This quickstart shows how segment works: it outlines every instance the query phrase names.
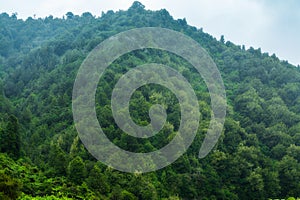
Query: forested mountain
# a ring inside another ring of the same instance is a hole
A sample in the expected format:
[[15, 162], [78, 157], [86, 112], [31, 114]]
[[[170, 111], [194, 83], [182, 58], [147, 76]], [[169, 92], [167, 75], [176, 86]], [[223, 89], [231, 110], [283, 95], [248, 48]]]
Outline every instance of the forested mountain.
[[[126, 11], [102, 13], [102, 17], [95, 17], [89, 13], [83, 13], [80, 17], [68, 11], [65, 18], [48, 17], [36, 19], [29, 17], [26, 21], [18, 19], [16, 15], [0, 14], [0, 163], [0, 199], [157, 199], [267, 199], [295, 197], [300, 195], [300, 70], [286, 61], [280, 61], [277, 57], [253, 48], [246, 49], [222, 38], [218, 40], [199, 29], [188, 25], [185, 19], [174, 20], [167, 10], [152, 11], [146, 10], [142, 4], [136, 2]], [[130, 103], [132, 118], [137, 124], [144, 125], [149, 123], [148, 111], [151, 105], [159, 103], [166, 107], [168, 115], [167, 122], [163, 129], [154, 137], [147, 139], [134, 138], [125, 134], [117, 127], [111, 114], [110, 97], [115, 84], [123, 73], [137, 65], [154, 62], [170, 66], [177, 70], [191, 83], [199, 101], [201, 120], [196, 138], [187, 152], [171, 165], [155, 172], [130, 174], [115, 170], [103, 164], [90, 155], [81, 142], [74, 125], [72, 113], [72, 89], [79, 67], [92, 49], [102, 41], [118, 33], [138, 27], [163, 27], [180, 32], [194, 39], [209, 53], [220, 71], [225, 85], [228, 106], [224, 130], [215, 148], [203, 159], [198, 158], [199, 149], [207, 131], [211, 115], [210, 98], [205, 83], [188, 63], [174, 54], [154, 49], [146, 49], [134, 51], [119, 58], [108, 68], [100, 81], [96, 95], [97, 103], [96, 108], [99, 122], [102, 126], [105, 133], [116, 145], [133, 152], [149, 152], [161, 148], [173, 138], [180, 123], [180, 108], [175, 95], [165, 88], [155, 85], [147, 85], [140, 88], [134, 93]]]

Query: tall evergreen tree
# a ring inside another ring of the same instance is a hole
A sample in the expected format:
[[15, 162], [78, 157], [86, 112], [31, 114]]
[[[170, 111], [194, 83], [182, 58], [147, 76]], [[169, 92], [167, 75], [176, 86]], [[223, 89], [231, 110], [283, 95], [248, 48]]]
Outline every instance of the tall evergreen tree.
[[3, 130], [1, 130], [1, 138], [0, 136], [1, 142], [0, 141], [1, 152], [3, 152], [7, 153], [11, 156], [16, 159], [19, 158], [20, 154], [20, 135], [19, 131], [20, 127], [18, 120], [14, 115], [10, 115], [8, 118], [8, 122], [5, 129]]

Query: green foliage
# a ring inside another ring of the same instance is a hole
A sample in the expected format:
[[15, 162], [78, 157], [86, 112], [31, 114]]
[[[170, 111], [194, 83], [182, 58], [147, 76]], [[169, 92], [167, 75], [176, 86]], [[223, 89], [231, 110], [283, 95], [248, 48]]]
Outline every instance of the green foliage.
[[94, 166], [89, 175], [86, 181], [88, 185], [93, 191], [98, 192], [101, 194], [108, 194], [110, 191], [110, 186], [109, 186], [107, 178], [99, 167], [98, 165], [94, 165]]
[[64, 151], [57, 145], [51, 145], [50, 149], [49, 158], [49, 164], [54, 171], [53, 170], [54, 175], [66, 175], [67, 158]]
[[[286, 62], [282, 62], [274, 55], [270, 56], [259, 49], [240, 47], [221, 37], [220, 41], [194, 27], [189, 26], [185, 19], [174, 20], [165, 9], [158, 11], [148, 11], [140, 2], [136, 2], [126, 11], [109, 11], [98, 18], [89, 13], [83, 13], [80, 17], [69, 11], [64, 19], [50, 17], [35, 19], [19, 20], [16, 15], [0, 14], [0, 151], [0, 199], [175, 199], [260, 199], [298, 197], [300, 189], [300, 70]], [[161, 50], [149, 49], [136, 50], [117, 59], [110, 65], [99, 82], [96, 94], [96, 109], [99, 122], [107, 136], [113, 143], [126, 150], [137, 152], [151, 152], [163, 147], [173, 139], [180, 125], [180, 106], [174, 94], [166, 88], [152, 84], [141, 87], [133, 94], [130, 103], [130, 111], [133, 121], [140, 125], [150, 124], [149, 110], [153, 104], [161, 104], [167, 111], [167, 122], [159, 133], [148, 139], [134, 138], [122, 132], [115, 123], [110, 108], [110, 97], [115, 84], [124, 73], [136, 66], [147, 63], [159, 63], [167, 65], [178, 71], [189, 81], [199, 100], [201, 119], [198, 132], [194, 142], [184, 155], [171, 165], [155, 172], [144, 174], [129, 174], [116, 171], [96, 161], [86, 150], [80, 141], [73, 123], [72, 110], [72, 90], [77, 71], [87, 54], [103, 40], [117, 33], [137, 27], [162, 27], [182, 32], [197, 41], [211, 56], [220, 70], [226, 87], [228, 111], [223, 133], [216, 147], [206, 158], [199, 160], [197, 156], [211, 119], [210, 96], [203, 80], [190, 64], [178, 56]]]
[[86, 169], [85, 165], [83, 161], [80, 157], [76, 156], [73, 160], [72, 159], [68, 166], [68, 176], [69, 180], [76, 184], [81, 184], [84, 180], [86, 176]]
[[21, 187], [20, 181], [19, 183], [18, 180], [16, 180], [7, 175], [6, 175], [4, 171], [0, 171], [0, 195], [1, 199], [15, 199], [19, 196]]
[[59, 198], [54, 196], [54, 195], [49, 196], [37, 197], [27, 196], [29, 195], [25, 195], [23, 196], [19, 199], [26, 200], [71, 200], [71, 198], [63, 197]]
[[0, 130], [0, 148], [1, 152], [3, 152], [7, 153], [12, 157], [16, 159], [20, 156], [20, 143], [21, 143], [20, 139], [20, 135], [19, 131], [20, 127], [18, 120], [15, 116], [11, 115], [7, 118], [8, 121], [6, 126], [4, 130]]

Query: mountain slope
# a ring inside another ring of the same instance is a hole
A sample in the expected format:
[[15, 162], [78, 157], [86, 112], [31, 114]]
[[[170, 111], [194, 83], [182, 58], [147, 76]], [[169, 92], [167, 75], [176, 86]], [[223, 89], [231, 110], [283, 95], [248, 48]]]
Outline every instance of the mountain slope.
[[[0, 15], [0, 64], [1, 74], [0, 139], [1, 159], [7, 162], [1, 162], [0, 179], [0, 197], [10, 199], [16, 196], [5, 193], [12, 182], [17, 196], [30, 199], [35, 196], [49, 197], [49, 199], [62, 198], [93, 199], [247, 199], [285, 198], [289, 196], [299, 196], [300, 190], [300, 97], [300, 72], [298, 68], [280, 60], [274, 55], [270, 56], [252, 48], [247, 50], [228, 41], [218, 40], [198, 29], [188, 25], [184, 19], [174, 20], [166, 10], [154, 11], [145, 10], [142, 4], [135, 2], [127, 11], [107, 12], [97, 19], [87, 12], [78, 17], [69, 12], [64, 19], [53, 18], [20, 20], [4, 13]], [[179, 71], [191, 83], [199, 101], [201, 116], [200, 128], [194, 142], [185, 154], [170, 166], [152, 173], [140, 174], [128, 174], [113, 170], [98, 162], [89, 154], [80, 141], [74, 127], [71, 106], [73, 84], [79, 67], [90, 51], [103, 40], [117, 33], [137, 27], [163, 27], [181, 32], [194, 39], [208, 52], [219, 68], [225, 85], [228, 107], [224, 131], [216, 147], [205, 159], [198, 159], [198, 152], [207, 130], [210, 119], [210, 97], [203, 81], [187, 62], [177, 56], [163, 51], [150, 49], [135, 51], [120, 58], [111, 65], [100, 81], [96, 96], [99, 101], [96, 106], [99, 121], [108, 137], [117, 145], [125, 149], [136, 152], [149, 152], [160, 148], [166, 144], [175, 136], [180, 120], [180, 108], [174, 94], [162, 87], [150, 85], [139, 88], [134, 94], [130, 103], [133, 118], [136, 123], [142, 125], [149, 123], [148, 111], [152, 104], [160, 103], [167, 107], [168, 123], [158, 135], [147, 140], [134, 138], [126, 135], [116, 126], [111, 115], [110, 96], [115, 83], [122, 74], [138, 64], [155, 62], [168, 65]], [[13, 140], [5, 136], [16, 126], [20, 127], [13, 131], [17, 139]], [[18, 144], [9, 148], [3, 144]], [[37, 173], [42, 174], [39, 178], [31, 176]], [[12, 149], [19, 145], [21, 150]], [[17, 164], [9, 158], [16, 159]]]

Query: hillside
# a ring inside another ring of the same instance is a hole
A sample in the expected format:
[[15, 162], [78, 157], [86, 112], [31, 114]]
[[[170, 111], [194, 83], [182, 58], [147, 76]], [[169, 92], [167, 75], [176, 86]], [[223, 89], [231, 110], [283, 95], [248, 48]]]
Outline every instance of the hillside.
[[[286, 61], [280, 61], [277, 57], [253, 48], [246, 49], [222, 38], [215, 39], [200, 28], [189, 26], [184, 18], [176, 20], [165, 10], [154, 11], [146, 10], [142, 4], [135, 2], [128, 10], [115, 12], [109, 11], [96, 18], [90, 13], [83, 13], [80, 17], [69, 11], [63, 19], [50, 16], [45, 18], [21, 20], [16, 15], [0, 14], [0, 161], [0, 199], [151, 199], [258, 199], [300, 197], [300, 70]], [[191, 84], [198, 99], [201, 115], [201, 119], [196, 137], [186, 153], [169, 166], [154, 172], [133, 174], [117, 171], [96, 160], [85, 148], [79, 138], [73, 121], [72, 110], [72, 91], [77, 72], [83, 61], [98, 44], [111, 36], [124, 31], [142, 27], [162, 27], [180, 32], [194, 39], [207, 51], [219, 69], [225, 85], [228, 108], [223, 133], [214, 149], [203, 159], [198, 158], [199, 150], [208, 128], [211, 116], [210, 97], [206, 86], [203, 80], [190, 64], [178, 56], [161, 50], [149, 49], [136, 50], [120, 57], [108, 68], [98, 84], [96, 109], [98, 120], [108, 138], [121, 148], [134, 152], [150, 152], [165, 146], [175, 135], [180, 123], [180, 107], [175, 95], [164, 87], [150, 84], [139, 88], [133, 95], [130, 104], [131, 116], [138, 125], [147, 125], [150, 120], [148, 113], [151, 105], [159, 103], [167, 109], [167, 123], [157, 135], [148, 139], [136, 138], [125, 134], [117, 127], [112, 116], [110, 97], [114, 86], [123, 73], [136, 66], [147, 63], [160, 63], [170, 66], [180, 72]]]

